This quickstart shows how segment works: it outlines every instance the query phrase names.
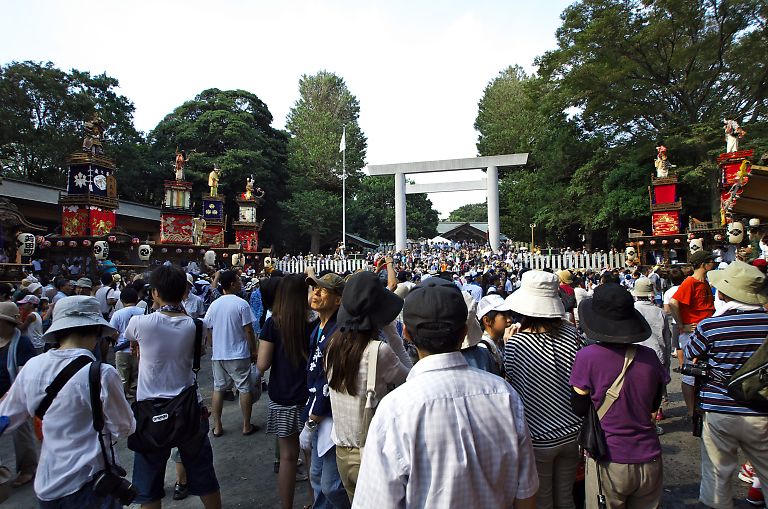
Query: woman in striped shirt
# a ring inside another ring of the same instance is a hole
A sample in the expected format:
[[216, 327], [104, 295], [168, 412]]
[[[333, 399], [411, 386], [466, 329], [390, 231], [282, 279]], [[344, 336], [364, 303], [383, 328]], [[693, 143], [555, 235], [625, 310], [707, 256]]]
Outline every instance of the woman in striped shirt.
[[579, 460], [577, 438], [582, 419], [573, 413], [570, 402], [571, 388], [569, 380], [576, 353], [583, 345], [582, 337], [571, 323], [564, 320], [565, 310], [558, 294], [559, 280], [557, 275], [541, 271], [528, 271], [523, 275], [520, 288], [506, 299], [512, 311], [521, 315], [520, 331], [509, 338], [505, 347], [505, 363], [507, 379], [520, 395], [524, 403], [526, 419], [531, 434], [539, 477], [540, 486], [537, 498], [538, 509], [562, 508], [573, 509], [575, 505], [572, 492]]

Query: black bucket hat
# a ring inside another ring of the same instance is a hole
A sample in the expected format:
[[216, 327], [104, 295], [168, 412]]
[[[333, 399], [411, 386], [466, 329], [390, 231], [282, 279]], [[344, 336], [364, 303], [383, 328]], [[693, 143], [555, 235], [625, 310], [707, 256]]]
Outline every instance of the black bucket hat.
[[634, 307], [634, 300], [628, 291], [616, 283], [604, 283], [595, 288], [593, 297], [581, 301], [578, 310], [581, 327], [588, 338], [600, 342], [625, 344], [641, 342], [650, 337], [652, 332], [650, 326], [644, 318]]
[[394, 320], [402, 310], [403, 300], [385, 287], [374, 272], [364, 271], [350, 276], [344, 288], [341, 305], [338, 312], [337, 321], [342, 331], [370, 331], [378, 329]]

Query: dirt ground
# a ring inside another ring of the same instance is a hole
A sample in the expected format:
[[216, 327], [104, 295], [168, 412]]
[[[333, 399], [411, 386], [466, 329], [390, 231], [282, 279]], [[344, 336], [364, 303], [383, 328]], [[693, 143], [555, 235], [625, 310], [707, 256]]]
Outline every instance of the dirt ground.
[[[222, 490], [224, 508], [280, 508], [277, 493], [277, 476], [273, 471], [273, 463], [275, 456], [275, 439], [262, 431], [247, 437], [241, 435], [241, 415], [237, 402], [225, 402], [223, 417], [225, 433], [221, 438], [212, 438], [216, 471]], [[699, 442], [680, 421], [685, 411], [679, 387], [679, 376], [673, 373], [673, 380], [669, 387], [670, 400], [662, 426], [666, 432], [661, 438], [664, 454], [664, 475], [665, 483], [662, 509], [696, 508], [699, 486]], [[172, 508], [203, 508], [198, 498], [192, 497], [182, 501], [172, 501], [171, 496], [175, 479], [174, 465], [169, 461], [166, 473], [166, 496], [162, 506]], [[2, 506], [7, 508], [30, 509], [38, 507], [31, 484], [14, 490], [12, 496]], [[212, 385], [210, 362], [204, 359], [200, 377], [201, 389], [208, 402]], [[13, 470], [13, 449], [10, 435], [0, 438], [0, 457]], [[267, 399], [266, 395], [255, 406], [252, 422], [264, 429], [265, 425]], [[308, 482], [298, 482], [294, 507], [300, 509], [308, 500]], [[736, 498], [736, 507], [751, 507], [743, 501], [748, 486], [734, 478], [734, 494]], [[123, 439], [118, 450], [121, 462], [131, 474], [133, 455], [126, 447]]]

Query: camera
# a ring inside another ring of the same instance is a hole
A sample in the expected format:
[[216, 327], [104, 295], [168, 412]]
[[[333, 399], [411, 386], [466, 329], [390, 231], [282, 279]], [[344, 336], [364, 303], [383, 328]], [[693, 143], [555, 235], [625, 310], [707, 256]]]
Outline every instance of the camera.
[[130, 505], [138, 494], [138, 491], [131, 482], [124, 478], [126, 471], [118, 465], [114, 465], [110, 468], [115, 471], [103, 470], [97, 473], [94, 478], [93, 491], [97, 494], [104, 497], [110, 496], [119, 501], [121, 505], [126, 506]]
[[708, 364], [701, 362], [693, 364], [684, 364], [680, 369], [680, 373], [684, 375], [705, 378], [709, 378], [709, 368]]

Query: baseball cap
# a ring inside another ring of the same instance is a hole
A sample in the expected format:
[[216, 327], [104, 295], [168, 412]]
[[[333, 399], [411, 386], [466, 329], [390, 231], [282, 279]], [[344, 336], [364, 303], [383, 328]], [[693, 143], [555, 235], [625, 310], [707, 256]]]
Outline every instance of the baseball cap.
[[690, 264], [695, 267], [701, 264], [706, 261], [714, 259], [710, 251], [699, 250], [692, 254], [689, 260]]
[[22, 304], [31, 303], [35, 305], [38, 305], [40, 301], [37, 297], [31, 294], [30, 293], [16, 303], [18, 304]]
[[306, 283], [310, 286], [314, 286], [324, 288], [334, 292], [335, 293], [341, 295], [343, 292], [345, 286], [345, 282], [343, 278], [337, 274], [330, 271], [321, 277], [306, 277]]
[[465, 325], [467, 317], [468, 309], [461, 292], [455, 284], [441, 278], [432, 277], [415, 286], [405, 299], [403, 310], [403, 322], [413, 336], [423, 338], [439, 338], [456, 331]]
[[497, 294], [490, 294], [481, 299], [477, 307], [476, 315], [478, 320], [480, 320], [491, 311], [510, 311], [511, 309], [503, 297]]

